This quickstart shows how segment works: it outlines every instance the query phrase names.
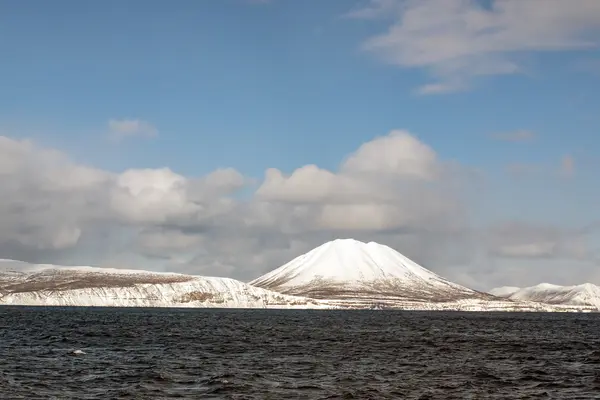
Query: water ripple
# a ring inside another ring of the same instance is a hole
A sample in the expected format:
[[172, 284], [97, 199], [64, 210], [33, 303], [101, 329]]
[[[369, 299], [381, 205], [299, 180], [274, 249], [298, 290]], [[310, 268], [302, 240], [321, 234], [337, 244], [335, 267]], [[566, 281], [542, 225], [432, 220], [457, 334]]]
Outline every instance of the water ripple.
[[21, 399], [317, 399], [534, 399], [538, 398], [579, 399], [600, 398], [600, 319], [598, 314], [577, 314], [435, 313], [417, 312], [206, 310], [0, 307], [0, 398]]

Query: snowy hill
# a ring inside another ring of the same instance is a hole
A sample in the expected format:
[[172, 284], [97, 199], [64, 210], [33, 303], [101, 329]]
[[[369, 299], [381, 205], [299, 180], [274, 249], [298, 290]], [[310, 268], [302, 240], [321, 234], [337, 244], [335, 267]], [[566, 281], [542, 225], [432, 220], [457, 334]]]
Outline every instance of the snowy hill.
[[351, 239], [338, 239], [322, 245], [278, 268], [250, 282], [251, 285], [291, 295], [298, 295], [318, 299], [363, 299], [372, 301], [385, 300], [433, 302], [445, 302], [466, 299], [493, 299], [493, 296], [475, 291], [451, 282], [424, 268], [387, 246], [372, 242], [366, 243]]
[[[555, 305], [584, 306], [592, 306], [600, 311], [600, 287], [589, 283], [571, 286], [560, 286], [547, 283], [543, 283], [535, 286], [519, 289], [512, 292], [506, 292], [502, 295], [496, 294], [498, 296], [513, 300], [520, 301], [538, 302]], [[489, 291], [498, 293], [503, 288], [499, 288]]]
[[[87, 267], [63, 267], [52, 265], [30, 264], [9, 260], [0, 260], [0, 305], [143, 307], [255, 308], [338, 309], [390, 308], [410, 310], [514, 311], [576, 311], [592, 308], [583, 306], [560, 306], [503, 299], [479, 293], [452, 283], [408, 261], [402, 267], [387, 265], [376, 254], [372, 254], [371, 262], [380, 261], [374, 265], [360, 267], [360, 271], [348, 271], [341, 281], [329, 271], [328, 281], [319, 276], [316, 281], [321, 285], [327, 282], [334, 282], [331, 297], [311, 298], [305, 296], [284, 294], [251, 285], [232, 279], [146, 271]], [[292, 276], [291, 282], [308, 282], [305, 286], [323, 295], [324, 286], [312, 286], [315, 281], [300, 273]]]
[[28, 265], [22, 270], [1, 269], [9, 265], [8, 261], [0, 261], [0, 304], [27, 305], [92, 306], [147, 307], [208, 307], [231, 308], [320, 308], [325, 307], [315, 300], [288, 296], [254, 287], [234, 279], [194, 276], [171, 273], [162, 273], [134, 270], [127, 270], [84, 267], [59, 267], [48, 265]]

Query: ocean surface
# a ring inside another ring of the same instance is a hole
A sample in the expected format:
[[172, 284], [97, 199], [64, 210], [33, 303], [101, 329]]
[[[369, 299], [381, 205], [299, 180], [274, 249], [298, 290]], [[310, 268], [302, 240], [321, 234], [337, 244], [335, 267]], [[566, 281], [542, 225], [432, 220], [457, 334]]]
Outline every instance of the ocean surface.
[[537, 314], [367, 311], [304, 311], [53, 308], [0, 307], [0, 399], [392, 399], [600, 399], [600, 314]]

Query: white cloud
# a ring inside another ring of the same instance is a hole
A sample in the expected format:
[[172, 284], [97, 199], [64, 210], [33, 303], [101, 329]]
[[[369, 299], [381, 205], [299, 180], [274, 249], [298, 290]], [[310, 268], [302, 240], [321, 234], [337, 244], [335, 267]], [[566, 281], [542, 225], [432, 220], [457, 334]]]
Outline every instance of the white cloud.
[[[409, 132], [394, 131], [363, 144], [341, 161], [339, 168], [330, 171], [313, 165], [300, 167], [288, 175], [276, 169], [268, 169], [254, 196], [242, 200], [235, 193], [251, 181], [233, 169], [219, 169], [201, 177], [187, 177], [168, 169], [133, 169], [114, 173], [74, 163], [63, 153], [37, 146], [34, 142], [0, 138], [0, 256], [34, 262], [89, 264], [167, 270], [250, 279], [328, 240], [344, 236], [387, 243], [432, 270], [470, 285], [473, 279], [485, 285], [504, 284], [507, 275], [518, 276], [514, 269], [504, 266], [492, 271], [489, 266], [535, 260], [575, 260], [582, 263], [594, 256], [587, 241], [588, 233], [553, 227], [519, 224], [474, 228], [471, 219], [480, 187], [470, 170], [443, 159], [431, 148]], [[582, 266], [578, 276], [586, 277], [586, 271]]]
[[110, 179], [110, 174], [96, 169], [73, 164], [61, 153], [51, 150], [38, 148], [32, 141], [19, 141], [0, 136], [0, 182], [2, 191], [0, 201], [0, 218], [2, 222], [0, 229], [0, 243], [12, 242], [16, 245], [38, 249], [62, 249], [73, 245], [79, 240], [81, 233], [79, 221], [95, 218], [97, 213], [102, 213], [101, 207], [95, 207], [98, 200], [95, 190], [104, 187]]
[[156, 223], [165, 222], [169, 217], [190, 216], [200, 210], [200, 206], [190, 201], [186, 193], [188, 182], [184, 177], [174, 173], [168, 168], [154, 170], [129, 170], [115, 177], [115, 185], [111, 193], [111, 208], [125, 220], [144, 223], [150, 221]]
[[399, 177], [431, 180], [435, 178], [438, 173], [437, 155], [431, 148], [406, 131], [394, 130], [386, 136], [377, 138], [364, 144], [353, 154], [346, 159], [341, 167], [342, 171], [352, 173], [363, 173], [390, 174]]
[[448, 82], [440, 83], [434, 83], [426, 84], [416, 89], [415, 93], [422, 95], [444, 94], [449, 93], [458, 92], [466, 89], [464, 83], [456, 82], [452, 82]]
[[600, 3], [596, 0], [580, 0], [573, 2], [561, 0], [493, 0], [486, 2], [475, 0], [371, 0], [365, 8], [352, 10], [347, 16], [354, 18], [372, 19], [385, 18], [393, 20], [387, 31], [369, 38], [361, 46], [366, 51], [374, 53], [389, 63], [408, 68], [425, 68], [434, 80], [417, 90], [423, 94], [445, 93], [464, 89], [475, 76], [514, 74], [523, 70], [519, 62], [519, 55], [526, 52], [550, 52], [579, 50], [593, 48], [600, 43]]
[[239, 172], [232, 169], [224, 170], [217, 170], [200, 179], [188, 178], [177, 174], [166, 168], [160, 169], [144, 169], [128, 170], [115, 177], [115, 184], [112, 188], [110, 200], [111, 209], [125, 220], [132, 223], [168, 223], [169, 221], [189, 219], [195, 221], [229, 211], [233, 201], [224, 197], [244, 185], [245, 181]]
[[148, 122], [137, 119], [110, 119], [108, 123], [110, 139], [118, 141], [133, 137], [153, 138], [158, 136], [158, 129]]
[[440, 165], [435, 152], [406, 131], [394, 130], [386, 136], [376, 138], [362, 145], [358, 150], [347, 157], [341, 165], [338, 173], [321, 169], [313, 164], [296, 169], [288, 178], [278, 169], [267, 169], [265, 180], [257, 192], [258, 197], [268, 200], [304, 203], [349, 203], [364, 202], [368, 200], [382, 202], [396, 200], [398, 188], [392, 184], [401, 183], [405, 185], [436, 179], [440, 172]]
[[36, 252], [54, 251], [75, 248], [84, 235], [102, 229], [111, 231], [164, 224], [199, 223], [231, 210], [234, 201], [227, 196], [245, 184], [243, 177], [234, 169], [218, 170], [202, 178], [186, 178], [167, 169], [133, 169], [117, 174], [76, 164], [59, 152], [38, 147], [32, 141], [20, 141], [0, 136], [0, 220], [0, 249], [4, 257], [24, 253], [34, 258]]
[[264, 182], [257, 191], [257, 198], [262, 201], [290, 203], [294, 204], [306, 229], [331, 230], [372, 230], [412, 229], [429, 224], [428, 228], [433, 229], [460, 224], [460, 204], [446, 178], [448, 170], [433, 150], [406, 131], [392, 131], [386, 136], [376, 138], [364, 144], [344, 160], [337, 172], [327, 171], [312, 165], [301, 167], [288, 176], [275, 169], [268, 170]]

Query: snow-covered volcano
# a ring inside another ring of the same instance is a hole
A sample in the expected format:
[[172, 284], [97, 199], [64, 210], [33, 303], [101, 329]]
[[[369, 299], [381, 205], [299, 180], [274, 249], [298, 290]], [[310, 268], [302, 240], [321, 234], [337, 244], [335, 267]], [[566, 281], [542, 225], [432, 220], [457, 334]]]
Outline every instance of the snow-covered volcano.
[[523, 288], [509, 288], [515, 290], [503, 290], [504, 288], [493, 289], [489, 292], [499, 297], [502, 297], [517, 301], [524, 301], [539, 302], [547, 304], [559, 305], [582, 306], [592, 306], [600, 311], [600, 287], [589, 283], [571, 286], [563, 286], [546, 283], [542, 283], [535, 286]]
[[320, 246], [265, 275], [250, 282], [251, 285], [285, 294], [304, 296], [317, 299], [346, 299], [367, 298], [373, 301], [391, 299], [434, 302], [451, 301], [470, 298], [493, 298], [492, 296], [475, 291], [451, 282], [417, 264], [390, 247], [373, 242], [366, 243], [351, 239], [337, 239]]

